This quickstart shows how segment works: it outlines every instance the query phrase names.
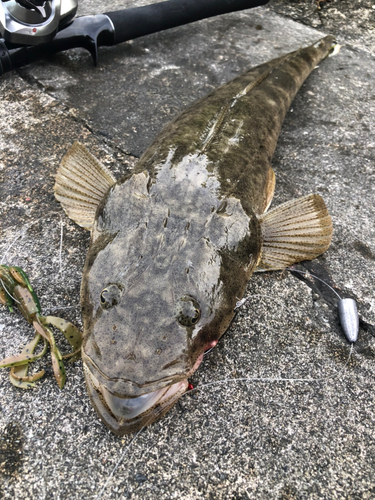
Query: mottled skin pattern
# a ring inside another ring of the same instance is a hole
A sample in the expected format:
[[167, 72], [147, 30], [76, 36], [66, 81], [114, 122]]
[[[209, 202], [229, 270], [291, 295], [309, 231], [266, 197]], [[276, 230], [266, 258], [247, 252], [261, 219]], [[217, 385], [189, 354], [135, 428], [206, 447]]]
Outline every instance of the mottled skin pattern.
[[[235, 304], [243, 295], [246, 285], [260, 258], [262, 245], [261, 231], [257, 216], [264, 212], [273, 194], [271, 160], [285, 115], [296, 93], [312, 69], [327, 55], [333, 44], [333, 37], [328, 37], [319, 43], [262, 65], [237, 78], [191, 106], [165, 128], [140, 159], [135, 174], [116, 184], [99, 207], [84, 271], [82, 294], [84, 329], [83, 361], [90, 373], [113, 394], [122, 397], [136, 397], [186, 379], [204, 350], [226, 331], [234, 315]], [[88, 380], [89, 393], [104, 422], [121, 435], [149, 423], [168, 410], [175, 400], [132, 421], [116, 422]], [[184, 306], [198, 303], [199, 319], [194, 325], [184, 326], [177, 320]], [[107, 288], [116, 292], [116, 305], [107, 309], [101, 305], [101, 291]]]

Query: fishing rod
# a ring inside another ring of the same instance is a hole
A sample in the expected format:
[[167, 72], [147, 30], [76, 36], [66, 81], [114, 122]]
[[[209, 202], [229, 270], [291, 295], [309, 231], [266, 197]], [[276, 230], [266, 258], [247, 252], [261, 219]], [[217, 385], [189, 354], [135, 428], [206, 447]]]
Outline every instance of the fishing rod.
[[78, 0], [0, 0], [0, 42], [0, 75], [56, 53], [78, 47], [87, 49], [91, 53], [95, 66], [98, 62], [98, 47], [116, 45], [146, 35], [222, 14], [255, 7], [266, 4], [270, 0], [173, 0], [101, 14], [84, 16], [75, 18], [78, 6]]

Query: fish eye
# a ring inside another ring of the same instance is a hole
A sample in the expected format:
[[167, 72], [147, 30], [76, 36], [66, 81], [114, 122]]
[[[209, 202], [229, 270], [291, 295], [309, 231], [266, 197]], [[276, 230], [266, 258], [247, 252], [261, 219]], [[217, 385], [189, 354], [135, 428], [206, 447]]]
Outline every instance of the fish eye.
[[196, 300], [192, 297], [187, 295], [180, 298], [176, 305], [177, 307], [177, 320], [181, 326], [190, 327], [195, 326], [198, 322], [201, 316], [201, 311], [199, 305]]
[[109, 309], [118, 304], [120, 301], [122, 294], [122, 287], [117, 284], [108, 284], [102, 291], [100, 295], [100, 302], [103, 309]]

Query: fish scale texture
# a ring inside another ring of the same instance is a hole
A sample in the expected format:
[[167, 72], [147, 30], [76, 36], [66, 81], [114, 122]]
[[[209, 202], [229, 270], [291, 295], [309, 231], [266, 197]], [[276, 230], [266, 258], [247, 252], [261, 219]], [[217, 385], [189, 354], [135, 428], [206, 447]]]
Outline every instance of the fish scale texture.
[[[67, 385], [60, 392], [50, 372], [33, 391], [18, 391], [9, 382], [6, 371], [0, 371], [0, 497], [7, 499], [123, 498], [142, 499], [271, 499], [373, 498], [375, 494], [374, 372], [375, 359], [373, 270], [375, 258], [374, 209], [374, 58], [360, 36], [349, 43], [338, 31], [341, 53], [316, 68], [296, 97], [284, 123], [273, 161], [277, 181], [273, 206], [313, 191], [323, 196], [332, 218], [334, 232], [331, 247], [310, 269], [338, 287], [341, 295], [356, 298], [361, 321], [360, 334], [348, 363], [350, 349], [338, 325], [335, 298], [326, 290], [309, 286], [289, 274], [279, 272], [256, 274], [246, 291], [251, 298], [241, 307], [229, 331], [206, 357], [191, 382], [202, 389], [183, 397], [170, 413], [140, 434], [127, 451], [133, 436], [116, 437], [102, 425], [88, 399], [80, 361], [67, 367]], [[88, 234], [65, 217], [53, 194], [54, 177], [62, 156], [76, 139], [80, 140], [117, 178], [135, 169], [135, 162], [163, 126], [186, 106], [247, 69], [316, 40], [329, 31], [322, 32], [274, 12], [272, 6], [229, 15], [147, 37], [119, 47], [101, 50], [98, 68], [93, 68], [89, 55], [79, 49], [27, 67], [18, 74], [8, 74], [0, 80], [0, 104], [1, 256], [28, 223], [43, 216], [19, 238], [6, 255], [6, 261], [25, 268], [41, 301], [42, 311], [80, 324], [79, 295], [83, 264], [88, 246]], [[18, 353], [33, 335], [21, 316], [0, 308], [0, 358]], [[91, 0], [81, 5], [82, 15], [109, 10], [102, 2]], [[60, 213], [64, 224], [60, 267]], [[257, 378], [248, 382], [227, 380], [245, 377]], [[226, 381], [206, 387], [202, 385], [221, 380]], [[360, 25], [357, 32], [367, 33]], [[123, 7], [117, 2], [111, 9]]]

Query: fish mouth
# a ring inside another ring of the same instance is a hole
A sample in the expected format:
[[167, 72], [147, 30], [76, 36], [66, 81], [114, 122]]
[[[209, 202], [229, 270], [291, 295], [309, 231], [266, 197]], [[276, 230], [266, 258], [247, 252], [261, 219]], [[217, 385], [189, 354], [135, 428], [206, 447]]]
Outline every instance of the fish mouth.
[[120, 397], [111, 393], [107, 388], [96, 379], [84, 362], [84, 371], [88, 392], [93, 405], [103, 422], [117, 435], [122, 435], [137, 431], [143, 427], [150, 424], [165, 414], [177, 401], [186, 391], [188, 387], [188, 380], [185, 379], [163, 388], [137, 397]]

